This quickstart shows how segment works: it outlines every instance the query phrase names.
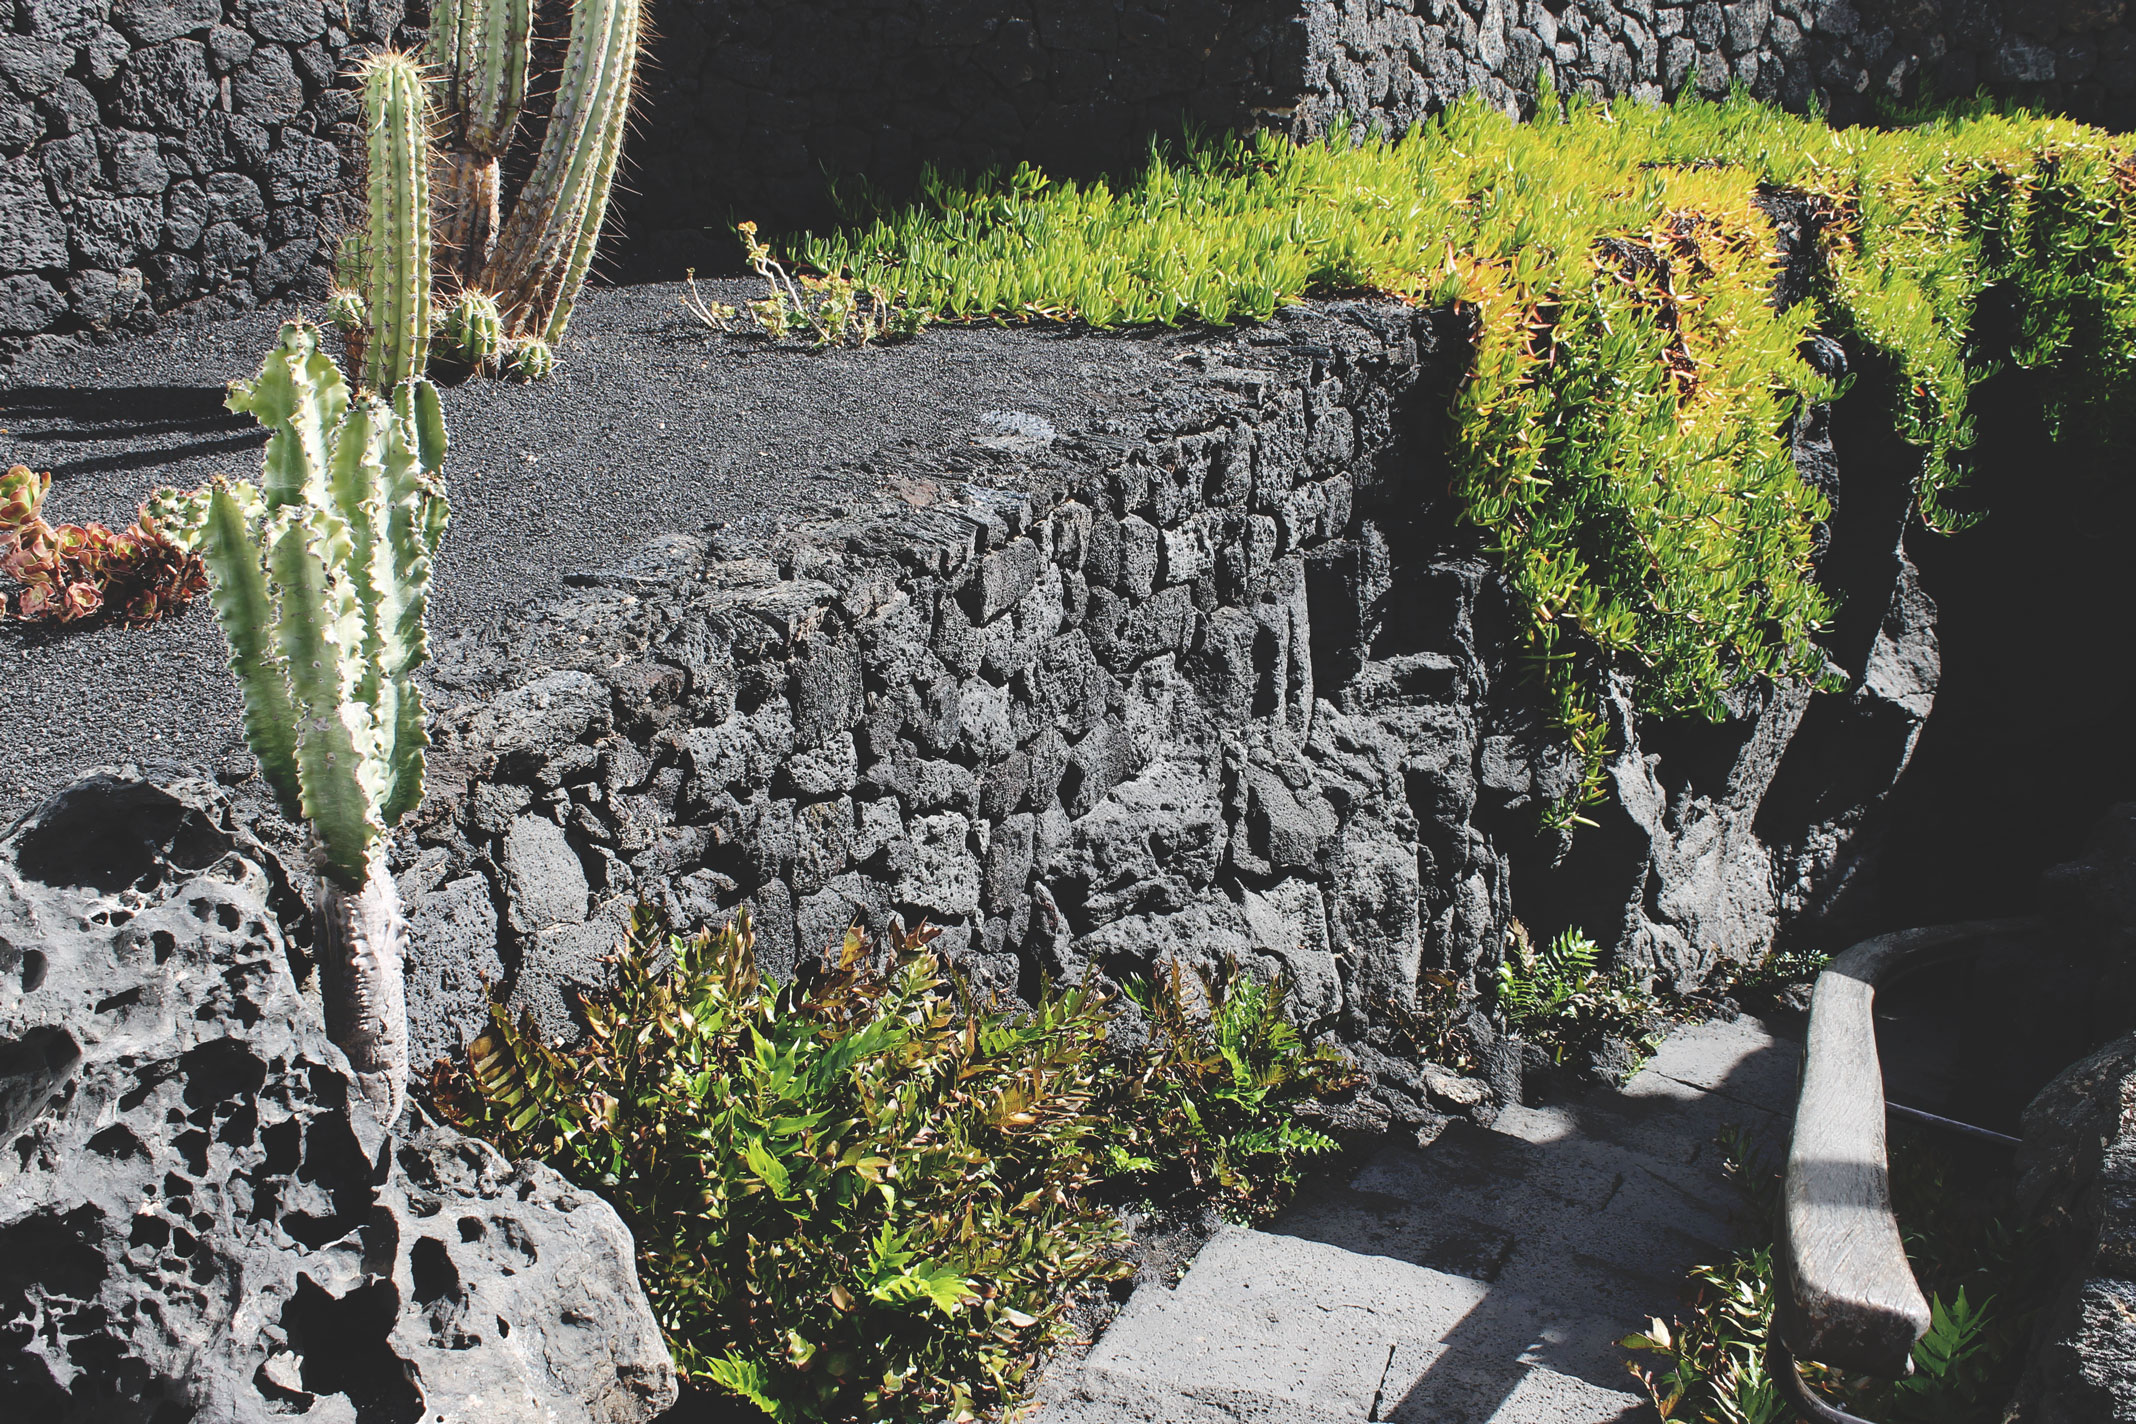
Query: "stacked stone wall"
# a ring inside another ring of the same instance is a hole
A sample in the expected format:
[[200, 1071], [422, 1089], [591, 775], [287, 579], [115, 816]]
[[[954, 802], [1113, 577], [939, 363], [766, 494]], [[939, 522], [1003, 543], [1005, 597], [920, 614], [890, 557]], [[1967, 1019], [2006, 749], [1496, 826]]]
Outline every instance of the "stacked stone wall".
[[150, 325], [156, 314], [191, 304], [212, 315], [325, 288], [332, 238], [353, 215], [362, 154], [357, 97], [347, 71], [352, 59], [388, 40], [408, 41], [399, 0], [0, 0], [0, 346], [20, 344], [39, 333], [126, 330]]
[[[874, 503], [770, 537], [672, 538], [623, 571], [577, 576], [567, 597], [438, 646], [431, 793], [396, 862], [414, 926], [410, 995], [419, 1055], [451, 1054], [482, 1021], [484, 979], [560, 1037], [640, 899], [686, 927], [751, 909], [764, 962], [782, 976], [858, 922], [927, 921], [980, 989], [1028, 994], [1041, 982], [1236, 959], [1291, 976], [1300, 1018], [1336, 1030], [1383, 1072], [1396, 1111], [1431, 1110], [1413, 1051], [1386, 1036], [1437, 985], [1466, 1007], [1486, 988], [1519, 911], [1537, 933], [1584, 923], [1623, 961], [1686, 988], [1767, 951], [1777, 933], [1824, 922], [1856, 863], [1866, 816], [1903, 767], [1934, 690], [1933, 636], [1896, 545], [1903, 518], [1839, 520], [1890, 555], [1848, 590], [1865, 609], [1892, 609], [1840, 695], [1785, 688], [1746, 694], [1734, 721], [1677, 729], [1637, 715], [1618, 693], [1611, 798], [1576, 839], [1539, 832], [1541, 813], [1573, 780], [1559, 736], [1534, 709], [1515, 616], [1493, 563], [1449, 510], [1442, 411], [1469, 355], [1459, 321], [1391, 304], [1286, 309], [1269, 329], [1183, 346], [1137, 422], [1003, 433], [958, 477], [952, 452], [916, 451]], [[1798, 432], [1798, 458], [1833, 473], [1822, 416]]]

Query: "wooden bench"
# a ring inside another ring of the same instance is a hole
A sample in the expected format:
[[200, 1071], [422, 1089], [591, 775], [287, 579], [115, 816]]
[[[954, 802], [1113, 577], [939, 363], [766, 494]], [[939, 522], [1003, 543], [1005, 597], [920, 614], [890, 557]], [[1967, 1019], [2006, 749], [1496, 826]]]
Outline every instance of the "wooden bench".
[[1785, 1170], [1779, 1239], [1774, 1259], [1779, 1297], [1769, 1347], [1769, 1369], [1788, 1400], [1805, 1418], [1837, 1424], [1867, 1424], [1819, 1399], [1803, 1383], [1794, 1361], [1811, 1360], [1887, 1379], [1911, 1373], [1911, 1350], [1930, 1325], [1930, 1310], [1908, 1264], [1891, 1202], [1885, 1131], [1886, 1107], [1873, 1018], [1875, 990], [1901, 971], [1965, 953], [1983, 938], [2038, 929], [2038, 919], [2005, 919], [1905, 930], [1866, 939], [1834, 959], [1815, 983], [1796, 1117]]

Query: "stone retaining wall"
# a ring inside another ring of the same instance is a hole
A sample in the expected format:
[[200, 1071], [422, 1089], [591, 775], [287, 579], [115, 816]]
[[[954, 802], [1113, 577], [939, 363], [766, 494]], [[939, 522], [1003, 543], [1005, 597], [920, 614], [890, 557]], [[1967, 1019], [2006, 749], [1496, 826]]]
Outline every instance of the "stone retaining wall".
[[0, 300], [0, 348], [37, 333], [141, 328], [158, 313], [205, 300], [214, 315], [284, 295], [323, 291], [333, 236], [353, 216], [361, 150], [357, 96], [346, 73], [351, 59], [387, 40], [409, 41], [399, 0], [0, 0]]
[[[1717, 95], [1733, 83], [1796, 108], [1819, 101], [1840, 121], [1867, 118], [1881, 99], [1970, 92], [1978, 86], [2125, 129], [2136, 111], [2136, 35], [2120, 0], [1086, 0], [659, 0], [640, 123], [629, 152], [637, 177], [620, 203], [634, 263], [726, 269], [737, 260], [731, 222], [820, 226], [832, 217], [824, 174], [861, 174], [893, 194], [909, 188], [923, 162], [966, 168], [1028, 159], [1069, 175], [1133, 165], [1150, 135], [1274, 125], [1303, 138], [1345, 113], [1400, 129], [1472, 90], [1505, 107], [1528, 108], [1545, 78], [1561, 92], [1666, 100], [1686, 88]], [[0, 0], [0, 357], [42, 334], [129, 329], [196, 302], [215, 314], [290, 294], [321, 295], [333, 236], [354, 214], [357, 131], [347, 64], [372, 46], [418, 41], [428, 13], [397, 0]]]
[[[690, 925], [751, 906], [773, 972], [833, 944], [851, 921], [928, 920], [981, 987], [1028, 993], [1042, 977], [1122, 976], [1174, 958], [1205, 965], [1226, 954], [1290, 972], [1303, 1016], [1371, 1049], [1433, 974], [1471, 1003], [1497, 965], [1522, 879], [1521, 913], [1540, 934], [1576, 917], [1627, 961], [1686, 986], [1763, 952], [1778, 929], [1821, 921], [1853, 864], [1863, 818], [1904, 764], [1933, 688], [1933, 643], [1896, 544], [1904, 516], [1878, 517], [1866, 475], [1856, 527], [1889, 556], [1850, 590], [1882, 630], [1854, 656], [1850, 694], [1751, 696], [1736, 723], [1673, 729], [1619, 710], [1613, 800], [1574, 842], [1537, 831], [1539, 813], [1572, 776], [1556, 734], [1533, 715], [1512, 614], [1493, 565], [1448, 510], [1441, 411], [1467, 359], [1465, 333], [1450, 317], [1387, 304], [1288, 309], [1266, 330], [1187, 347], [1144, 422], [1061, 432], [1013, 421], [961, 472], [948, 452], [916, 452], [880, 502], [764, 540], [674, 538], [623, 572], [579, 576], [568, 598], [437, 648], [432, 791], [396, 862], [415, 928], [410, 999], [420, 1055], [451, 1053], [482, 1018], [481, 980], [498, 981], [553, 1034], [573, 1033], [570, 1007], [640, 897]], [[1397, 1104], [1425, 1110], [1413, 1054], [1381, 1061]], [[1829, 484], [1832, 451], [1822, 416], [1799, 433], [1800, 456]], [[1893, 663], [1926, 670], [1927, 686], [1901, 683]]]

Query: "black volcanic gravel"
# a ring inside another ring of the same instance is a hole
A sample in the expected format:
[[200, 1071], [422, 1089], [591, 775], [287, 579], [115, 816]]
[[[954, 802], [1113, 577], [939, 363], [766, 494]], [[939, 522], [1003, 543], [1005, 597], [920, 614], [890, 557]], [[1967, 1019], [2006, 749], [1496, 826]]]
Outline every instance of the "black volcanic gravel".
[[[725, 523], [752, 525], [817, 516], [876, 482], [878, 468], [910, 469], [937, 451], [945, 464], [972, 441], [1049, 422], [1063, 431], [1117, 419], [1134, 426], [1184, 336], [1156, 340], [1018, 329], [940, 328], [902, 345], [819, 352], [712, 334], [680, 310], [676, 283], [588, 291], [552, 381], [534, 386], [476, 379], [445, 391], [453, 520], [440, 556], [430, 615], [434, 635], [476, 626], [560, 588], [564, 572], [611, 567], [647, 536]], [[216, 472], [255, 477], [264, 431], [222, 408], [224, 383], [253, 374], [287, 312], [260, 312], [0, 370], [0, 462], [53, 471], [47, 519], [123, 526], [157, 485], [195, 486]], [[182, 618], [142, 630], [102, 627], [78, 632], [0, 623], [0, 696], [12, 751], [0, 776], [0, 827], [89, 766], [130, 761], [212, 768], [242, 754], [238, 699], [206, 600]], [[699, 283], [707, 296], [734, 303], [762, 294], [760, 283]]]

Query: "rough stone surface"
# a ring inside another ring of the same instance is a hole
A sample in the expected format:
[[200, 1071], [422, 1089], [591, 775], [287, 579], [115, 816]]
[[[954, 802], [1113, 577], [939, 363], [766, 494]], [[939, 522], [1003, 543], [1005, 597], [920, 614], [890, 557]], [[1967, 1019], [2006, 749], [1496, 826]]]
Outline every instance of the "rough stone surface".
[[[675, 1398], [674, 1372], [636, 1279], [632, 1242], [613, 1210], [540, 1165], [510, 1165], [484, 1144], [426, 1124], [389, 1138], [370, 1120], [291, 969], [302, 957], [284, 929], [301, 917], [279, 864], [210, 784], [102, 772], [78, 782], [0, 841], [0, 1341], [9, 1417], [119, 1424], [156, 1419], [403, 1421], [432, 1418], [650, 1420]], [[451, 915], [426, 897], [418, 920]]]
[[1549, 1109], [1508, 1108], [1491, 1126], [1433, 1121], [1416, 1144], [1388, 1143], [1345, 1181], [1316, 1180], [1264, 1230], [1219, 1229], [1178, 1282], [1146, 1279], [1086, 1356], [1055, 1361], [1039, 1389], [1045, 1417], [1069, 1424], [1218, 1424], [1238, 1420], [1422, 1424], [1453, 1419], [1484, 1424], [1613, 1424], [1651, 1414], [1624, 1370], [1623, 1323], [1678, 1310], [1683, 1271], [1739, 1245], [1747, 1220], [1710, 1144], [1731, 1123], [1772, 1147], [1784, 1140], [1799, 1049], [1745, 1019], [1682, 1029], [1622, 1091], [1600, 1089]]
[[[433, 787], [398, 864], [496, 909], [508, 994], [562, 1030], [630, 906], [643, 897], [682, 923], [716, 921], [748, 904], [776, 969], [828, 948], [848, 923], [929, 920], [977, 983], [999, 989], [1234, 957], [1291, 974], [1303, 1018], [1368, 1047], [1429, 973], [1472, 1002], [1495, 973], [1516, 899], [1531, 930], [1585, 924], [1621, 960], [1688, 989], [1763, 953], [1777, 933], [1843, 934], [1846, 884], [1934, 694], [1933, 618], [1896, 551], [1904, 513], [1868, 496], [1887, 475], [1847, 472], [1808, 421], [1797, 452], [1842, 484], [1832, 548], [1884, 551], [1839, 565], [1847, 606], [1888, 610], [1858, 647], [1833, 649], [1846, 692], [1763, 691], [1720, 726], [1661, 726], [1619, 698], [1613, 798], [1572, 843], [1536, 832], [1538, 811], [1568, 786], [1572, 769], [1520, 673], [1512, 607], [1491, 564], [1448, 506], [1433, 413], [1466, 362], [1443, 317], [1387, 304], [1287, 309], [1269, 328], [1180, 350], [1189, 379], [1155, 387], [1142, 415], [1096, 418], [978, 461], [956, 485], [925, 459], [884, 473], [889, 494], [777, 535], [677, 540], [534, 611], [439, 645]], [[1380, 1097], [1407, 1120], [1474, 1093], [1375, 1051]], [[435, 1004], [437, 1041], [464, 1037], [482, 1018], [479, 997]], [[1806, 726], [1819, 735], [1815, 758], [1796, 760]]]
[[2023, 1424], [2121, 1424], [2136, 1419], [2136, 1034], [2117, 1040], [2068, 1069], [2037, 1097], [2026, 1113], [2018, 1190], [2020, 1211], [2038, 1227], [2054, 1252], [2064, 1285], [2035, 1326], [2034, 1349], [2020, 1385], [2015, 1418]]

